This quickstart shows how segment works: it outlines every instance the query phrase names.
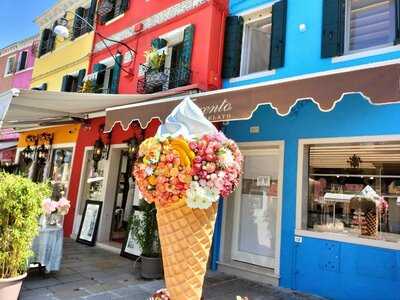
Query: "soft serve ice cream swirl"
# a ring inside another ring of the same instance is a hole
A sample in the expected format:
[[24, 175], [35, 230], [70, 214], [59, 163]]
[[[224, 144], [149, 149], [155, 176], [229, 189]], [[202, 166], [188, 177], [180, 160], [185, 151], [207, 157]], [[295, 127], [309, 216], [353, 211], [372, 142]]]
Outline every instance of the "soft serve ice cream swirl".
[[183, 136], [184, 138], [191, 139], [207, 134], [213, 134], [217, 133], [217, 129], [215, 127], [210, 121], [206, 119], [203, 113], [199, 107], [189, 98], [191, 97], [186, 97], [171, 113], [166, 119], [165, 124], [161, 125], [158, 130], [156, 136], [160, 137], [163, 136], [169, 136], [174, 137]]

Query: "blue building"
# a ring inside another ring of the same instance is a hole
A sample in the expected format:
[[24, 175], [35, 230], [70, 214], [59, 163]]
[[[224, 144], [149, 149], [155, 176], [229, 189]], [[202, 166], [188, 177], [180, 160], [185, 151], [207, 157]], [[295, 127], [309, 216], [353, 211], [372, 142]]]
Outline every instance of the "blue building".
[[[245, 156], [244, 173], [241, 187], [232, 200], [224, 203], [217, 232], [221, 233], [213, 257], [217, 269], [241, 276], [335, 299], [400, 299], [400, 154], [400, 103], [398, 82], [400, 55], [400, 0], [281, 0], [277, 1], [257, 0], [231, 0], [225, 39], [224, 73], [225, 105], [236, 92], [242, 98], [232, 100], [233, 105], [249, 106], [247, 114], [228, 115], [224, 128], [227, 135], [239, 143]], [[260, 100], [260, 93], [265, 96], [265, 101]]]

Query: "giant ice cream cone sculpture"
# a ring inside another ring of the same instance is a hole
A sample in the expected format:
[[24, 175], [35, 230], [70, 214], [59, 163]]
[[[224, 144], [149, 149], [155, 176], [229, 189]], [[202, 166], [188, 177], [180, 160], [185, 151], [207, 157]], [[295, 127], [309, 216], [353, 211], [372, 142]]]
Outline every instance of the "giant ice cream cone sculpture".
[[228, 139], [213, 126], [204, 116], [201, 111], [188, 97], [178, 105], [157, 132], [156, 137], [145, 140], [140, 147], [138, 161], [134, 169], [134, 175], [138, 183], [139, 188], [147, 201], [156, 203], [159, 234], [161, 245], [166, 284], [171, 300], [200, 300], [202, 293], [202, 288], [211, 246], [217, 209], [217, 204], [220, 196], [227, 197], [237, 185], [241, 169], [242, 157], [235, 143]]

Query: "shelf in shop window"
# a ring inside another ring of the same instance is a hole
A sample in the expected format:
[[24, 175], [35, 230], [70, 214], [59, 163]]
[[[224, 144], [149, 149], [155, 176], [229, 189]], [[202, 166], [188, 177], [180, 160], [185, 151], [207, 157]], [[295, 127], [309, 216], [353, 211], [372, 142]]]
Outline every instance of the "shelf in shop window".
[[91, 183], [101, 181], [105, 178], [103, 177], [92, 177], [94, 178], [89, 178], [87, 179], [87, 183]]
[[400, 175], [386, 175], [368, 174], [325, 174], [313, 173], [308, 176], [328, 177], [353, 177], [362, 178], [366, 177], [383, 178], [399, 178], [400, 180]]

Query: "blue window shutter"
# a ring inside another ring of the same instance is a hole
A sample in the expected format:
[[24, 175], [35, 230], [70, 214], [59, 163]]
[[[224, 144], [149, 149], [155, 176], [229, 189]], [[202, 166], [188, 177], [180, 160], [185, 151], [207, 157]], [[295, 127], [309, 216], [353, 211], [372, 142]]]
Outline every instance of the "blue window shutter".
[[240, 73], [241, 56], [242, 46], [243, 26], [244, 22], [242, 16], [229, 16], [226, 21], [224, 48], [223, 66], [222, 73], [222, 78], [226, 78], [239, 77]]
[[399, 44], [400, 42], [400, 0], [395, 0], [395, 6], [396, 18], [395, 22], [396, 30], [396, 37], [394, 43], [395, 44]]
[[344, 49], [344, 36], [345, 22], [346, 0], [324, 0], [323, 5], [323, 21], [322, 36], [321, 57], [324, 58], [339, 56], [343, 55]]
[[61, 91], [64, 92], [70, 92], [71, 90], [74, 77], [71, 75], [66, 75], [63, 77]]
[[73, 32], [72, 39], [74, 39], [80, 36], [82, 33], [83, 22], [81, 18], [83, 18], [85, 13], [85, 8], [81, 7], [78, 7], [75, 11], [75, 16], [73, 26]]
[[[100, 89], [103, 87], [105, 76], [106, 65], [102, 64], [95, 64], [93, 68], [93, 72], [95, 73], [99, 73], [97, 74], [96, 83], [96, 90]], [[102, 92], [102, 90], [99, 91]]]
[[111, 81], [110, 93], [113, 94], [118, 94], [119, 83], [120, 79], [121, 67], [123, 59], [123, 55], [118, 55], [120, 56], [117, 56], [115, 60], [116, 60], [113, 70]]
[[285, 50], [286, 31], [287, 9], [287, 0], [282, 0], [273, 4], [272, 13], [271, 43], [270, 56], [269, 69], [276, 69], [284, 66]]
[[77, 92], [78, 92], [82, 89], [83, 83], [86, 73], [86, 69], [82, 69], [78, 72], [77, 85]]

